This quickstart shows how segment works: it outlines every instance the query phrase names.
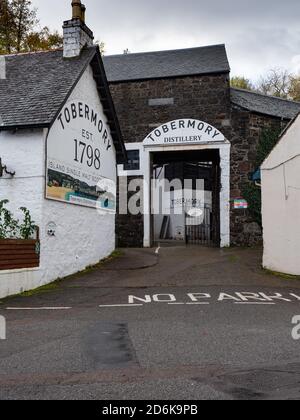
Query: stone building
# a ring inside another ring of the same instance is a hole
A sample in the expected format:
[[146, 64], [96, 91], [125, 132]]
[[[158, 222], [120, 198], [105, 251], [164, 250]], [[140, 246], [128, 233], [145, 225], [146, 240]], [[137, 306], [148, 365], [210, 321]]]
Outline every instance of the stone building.
[[[119, 167], [120, 183], [124, 181], [125, 175], [130, 180], [134, 177], [143, 177], [146, 181], [153, 177], [153, 172], [159, 165], [164, 168], [180, 164], [189, 167], [197, 162], [213, 163], [210, 173], [206, 171], [212, 182], [211, 202], [207, 224], [210, 231], [209, 238], [215, 245], [227, 246], [232, 245], [253, 245], [261, 240], [261, 229], [253, 220], [248, 210], [234, 205], [236, 199], [243, 199], [243, 187], [248, 180], [249, 174], [255, 170], [256, 151], [262, 129], [266, 127], [283, 129], [286, 125], [300, 110], [300, 104], [293, 102], [246, 91], [230, 88], [230, 68], [224, 44], [205, 47], [181, 50], [111, 56], [104, 57], [104, 65], [126, 145], [130, 161], [128, 165]], [[149, 189], [146, 185], [141, 195], [145, 214], [131, 215], [119, 215], [117, 231], [120, 246], [149, 246], [162, 237], [175, 237], [176, 233], [163, 235], [164, 226], [162, 217], [161, 231], [155, 231], [155, 222], [151, 213], [151, 197]], [[199, 122], [203, 122], [219, 132], [219, 136], [214, 139], [204, 135], [190, 123], [190, 129], [184, 129], [184, 121], [198, 121], [196, 127], [203, 127]], [[164, 133], [164, 128], [174, 121], [181, 122], [183, 128]], [[179, 235], [186, 228], [183, 223], [175, 221]], [[150, 138], [155, 129], [158, 136]], [[165, 223], [171, 223], [166, 218]], [[217, 141], [222, 137], [223, 141]]]

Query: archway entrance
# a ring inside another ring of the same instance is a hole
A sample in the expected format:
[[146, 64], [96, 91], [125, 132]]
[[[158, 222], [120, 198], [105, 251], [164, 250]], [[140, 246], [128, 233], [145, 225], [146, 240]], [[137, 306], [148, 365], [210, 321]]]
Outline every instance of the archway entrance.
[[160, 243], [187, 244], [211, 246], [220, 246], [220, 202], [219, 198], [220, 184], [220, 159], [218, 150], [200, 150], [196, 151], [154, 152], [152, 158], [153, 172], [152, 195], [151, 199], [153, 212], [152, 217], [152, 236], [155, 244]]
[[[144, 139], [143, 148], [144, 202], [144, 247], [150, 247], [160, 240], [169, 239], [191, 243], [197, 243], [225, 247], [230, 245], [230, 144], [223, 134], [212, 126], [202, 121], [185, 119], [169, 122], [157, 128]], [[197, 180], [203, 181], [202, 199], [190, 200], [180, 195], [180, 187], [175, 187], [165, 194], [161, 193], [159, 200], [160, 211], [157, 213], [157, 201], [153, 197], [153, 181], [163, 179], [170, 182], [176, 179], [184, 180], [190, 179], [192, 187], [187, 187], [194, 192], [202, 189], [194, 187]], [[181, 206], [181, 220], [176, 211], [175, 206]], [[172, 214], [165, 214], [167, 209]]]

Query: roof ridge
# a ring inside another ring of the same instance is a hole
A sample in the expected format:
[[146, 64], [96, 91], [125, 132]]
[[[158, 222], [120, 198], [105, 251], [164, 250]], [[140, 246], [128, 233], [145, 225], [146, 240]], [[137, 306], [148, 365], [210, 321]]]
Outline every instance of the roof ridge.
[[195, 50], [212, 48], [219, 47], [225, 47], [225, 46], [224, 42], [223, 44], [216, 44], [204, 46], [197, 47], [183, 48], [176, 49], [160, 50], [152, 51], [140, 52], [125, 54], [120, 54], [104, 55], [104, 60], [105, 58], [116, 57], [133, 56], [140, 55], [155, 54], [162, 53], [179, 52]]
[[44, 54], [54, 52], [63, 51], [63, 48], [55, 48], [57, 49], [45, 50], [32, 51], [24, 52], [19, 52], [10, 54], [6, 54], [0, 55], [0, 57], [13, 57], [24, 56], [40, 54]]
[[300, 105], [300, 102], [298, 101], [287, 99], [279, 97], [273, 95], [269, 95], [265, 94], [255, 91], [248, 90], [234, 87], [231, 87], [231, 90], [242, 92], [259, 96], [264, 96], [262, 97], [270, 98], [286, 102], [293, 103]]
[[[63, 47], [59, 48], [54, 48], [56, 49], [43, 50], [33, 51], [14, 53], [10, 54], [6, 54], [0, 55], [0, 57], [6, 57], [4, 58], [14, 57], [18, 57], [34, 55], [52, 53], [59, 52], [63, 52]], [[88, 47], [83, 47], [85, 48], [81, 51], [92, 49], [96, 49], [98, 46], [96, 45], [95, 45]]]

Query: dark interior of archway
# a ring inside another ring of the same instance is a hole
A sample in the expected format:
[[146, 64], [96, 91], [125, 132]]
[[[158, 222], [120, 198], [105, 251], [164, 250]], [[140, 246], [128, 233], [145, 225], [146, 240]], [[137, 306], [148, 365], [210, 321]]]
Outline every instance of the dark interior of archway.
[[[192, 179], [194, 182], [197, 179], [203, 179], [205, 184], [204, 189], [212, 192], [212, 211], [209, 229], [211, 232], [211, 245], [220, 246], [220, 202], [219, 198], [220, 186], [220, 159], [219, 150], [192, 150], [190, 151], [172, 151], [156, 152], [152, 154], [152, 162], [155, 173], [161, 169], [164, 165], [166, 169], [165, 176], [170, 182], [173, 179]], [[190, 231], [187, 236], [193, 237], [194, 233]], [[203, 245], [203, 239], [198, 242]], [[197, 239], [192, 242], [197, 244]]]
[[153, 165], [157, 165], [176, 162], [211, 162], [218, 165], [220, 161], [219, 154], [219, 150], [193, 150], [189, 151], [171, 151], [157, 152], [153, 153]]

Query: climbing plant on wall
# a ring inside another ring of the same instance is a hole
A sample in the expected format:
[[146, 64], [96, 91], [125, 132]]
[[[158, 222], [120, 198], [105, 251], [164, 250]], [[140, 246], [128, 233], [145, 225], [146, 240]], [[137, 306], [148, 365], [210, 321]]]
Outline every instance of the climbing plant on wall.
[[[257, 148], [256, 163], [258, 169], [269, 154], [273, 149], [277, 143], [281, 132], [281, 128], [268, 128], [262, 130]], [[249, 211], [253, 219], [262, 227], [262, 218], [261, 209], [262, 205], [261, 192], [261, 188], [253, 182], [246, 182], [243, 188], [243, 196], [248, 202], [249, 207]]]
[[264, 129], [261, 133], [257, 150], [256, 166], [260, 168], [261, 165], [267, 157], [271, 152], [277, 143], [281, 132], [281, 128], [270, 128], [266, 129]]

